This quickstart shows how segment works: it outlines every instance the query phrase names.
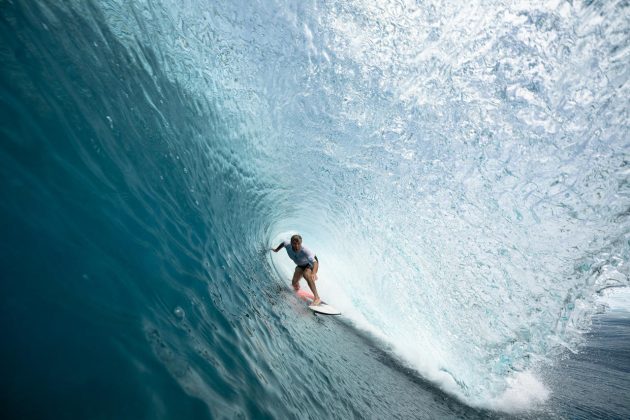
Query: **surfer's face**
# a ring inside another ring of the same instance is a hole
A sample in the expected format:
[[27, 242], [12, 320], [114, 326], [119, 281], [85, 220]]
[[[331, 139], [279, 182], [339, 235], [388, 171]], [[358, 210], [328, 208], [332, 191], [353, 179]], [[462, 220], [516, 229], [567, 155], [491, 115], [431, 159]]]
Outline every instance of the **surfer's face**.
[[299, 252], [301, 248], [301, 244], [299, 241], [295, 240], [293, 241], [291, 241], [291, 245], [294, 252]]

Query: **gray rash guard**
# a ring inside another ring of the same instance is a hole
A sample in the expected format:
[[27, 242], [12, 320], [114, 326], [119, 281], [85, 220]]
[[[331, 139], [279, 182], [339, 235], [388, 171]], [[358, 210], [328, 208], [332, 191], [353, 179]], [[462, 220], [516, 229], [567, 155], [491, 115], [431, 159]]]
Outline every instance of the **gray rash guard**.
[[296, 265], [301, 266], [308, 265], [312, 268], [314, 264], [315, 260], [315, 254], [308, 248], [303, 245], [302, 246], [300, 251], [296, 253], [292, 248], [290, 241], [285, 240], [283, 243], [289, 257], [294, 261]]

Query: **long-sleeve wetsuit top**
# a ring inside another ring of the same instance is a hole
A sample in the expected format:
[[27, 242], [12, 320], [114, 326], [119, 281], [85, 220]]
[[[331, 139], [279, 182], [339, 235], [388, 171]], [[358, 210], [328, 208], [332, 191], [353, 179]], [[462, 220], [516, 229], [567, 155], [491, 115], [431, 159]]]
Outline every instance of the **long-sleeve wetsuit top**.
[[315, 261], [315, 253], [310, 250], [310, 249], [303, 245], [302, 246], [299, 252], [295, 252], [292, 247], [290, 241], [285, 240], [283, 243], [289, 257], [294, 261], [296, 265], [301, 266], [309, 265], [312, 268]]

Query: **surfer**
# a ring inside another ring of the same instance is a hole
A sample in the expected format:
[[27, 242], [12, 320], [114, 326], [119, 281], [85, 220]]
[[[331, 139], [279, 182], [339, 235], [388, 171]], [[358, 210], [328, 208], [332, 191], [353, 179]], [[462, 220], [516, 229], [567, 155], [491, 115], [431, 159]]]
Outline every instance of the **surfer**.
[[290, 242], [285, 240], [276, 248], [272, 250], [276, 253], [284, 247], [289, 257], [295, 262], [296, 266], [292, 281], [292, 286], [296, 291], [300, 289], [299, 282], [301, 277], [305, 278], [314, 296], [314, 300], [312, 305], [319, 305], [321, 301], [315, 285], [315, 280], [317, 280], [317, 273], [319, 265], [317, 257], [310, 249], [302, 245], [302, 237], [297, 234], [291, 237]]

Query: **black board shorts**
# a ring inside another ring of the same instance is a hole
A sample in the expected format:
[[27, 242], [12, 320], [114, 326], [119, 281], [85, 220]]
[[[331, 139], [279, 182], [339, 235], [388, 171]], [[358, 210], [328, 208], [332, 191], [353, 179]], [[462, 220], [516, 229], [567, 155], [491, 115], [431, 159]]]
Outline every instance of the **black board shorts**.
[[[307, 269], [308, 268], [314, 268], [310, 265], [312, 264], [305, 264], [296, 266], [303, 270]], [[314, 258], [318, 263], [318, 259], [316, 255]]]

